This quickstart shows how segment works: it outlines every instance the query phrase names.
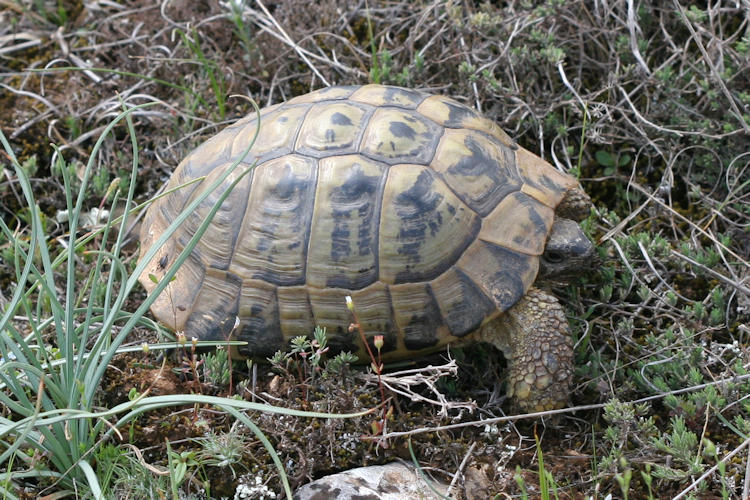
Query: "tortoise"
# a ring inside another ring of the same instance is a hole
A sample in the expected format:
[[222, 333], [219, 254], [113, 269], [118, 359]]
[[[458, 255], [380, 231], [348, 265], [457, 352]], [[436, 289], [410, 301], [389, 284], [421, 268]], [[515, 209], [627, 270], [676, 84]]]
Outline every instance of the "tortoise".
[[[181, 252], [221, 194], [246, 166], [257, 165], [231, 190], [207, 230], [171, 282], [150, 308], [156, 318], [171, 328], [202, 340], [224, 340], [234, 328], [234, 339], [248, 342], [238, 350], [243, 357], [264, 358], [285, 347], [292, 337], [310, 334], [316, 325], [325, 327], [333, 351], [349, 350], [368, 360], [345, 299], [350, 296], [358, 322], [368, 343], [381, 334], [383, 361], [415, 357], [439, 349], [450, 343], [490, 342], [503, 352], [508, 364], [507, 393], [522, 410], [542, 410], [565, 406], [572, 377], [573, 355], [569, 327], [562, 307], [553, 295], [533, 286], [536, 281], [565, 278], [590, 265], [593, 246], [576, 223], [590, 212], [590, 200], [574, 179], [518, 145], [493, 122], [451, 98], [398, 87], [369, 85], [328, 87], [261, 110], [259, 135], [237, 169], [195, 209], [150, 261], [139, 280], [150, 294], [172, 258]], [[259, 123], [255, 113], [232, 124], [190, 153], [177, 167], [167, 185], [168, 190], [205, 175], [204, 180], [179, 189], [149, 205], [140, 234], [142, 248], [149, 247], [184, 208], [251, 146]]]

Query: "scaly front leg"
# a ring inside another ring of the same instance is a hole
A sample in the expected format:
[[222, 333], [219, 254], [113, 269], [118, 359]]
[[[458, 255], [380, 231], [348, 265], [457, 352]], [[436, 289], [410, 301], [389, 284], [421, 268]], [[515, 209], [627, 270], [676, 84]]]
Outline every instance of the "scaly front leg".
[[509, 369], [507, 394], [522, 410], [532, 412], [559, 408], [567, 405], [573, 374], [573, 351], [570, 330], [562, 307], [554, 296], [532, 287], [523, 298], [511, 308], [494, 320], [483, 326], [479, 334], [480, 340], [491, 343], [504, 352]]

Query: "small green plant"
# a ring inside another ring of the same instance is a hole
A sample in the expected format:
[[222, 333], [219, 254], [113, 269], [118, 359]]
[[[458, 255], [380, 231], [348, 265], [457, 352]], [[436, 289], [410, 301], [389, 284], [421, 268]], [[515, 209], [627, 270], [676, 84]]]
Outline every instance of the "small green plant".
[[372, 20], [369, 11], [369, 7], [366, 2], [367, 37], [369, 41], [369, 45], [372, 64], [370, 71], [370, 80], [376, 84], [393, 84], [403, 86], [411, 86], [415, 78], [423, 73], [424, 69], [424, 56], [419, 52], [416, 53], [414, 60], [410, 65], [397, 69], [390, 51], [386, 49], [378, 51], [373, 29]]
[[255, 43], [251, 40], [251, 31], [244, 22], [243, 15], [244, 4], [240, 2], [236, 2], [232, 1], [227, 3], [231, 11], [230, 16], [235, 28], [235, 34], [240, 40], [245, 51], [247, 60], [246, 63], [249, 64], [257, 47]]
[[179, 500], [179, 496], [178, 489], [185, 479], [189, 468], [198, 466], [200, 464], [196, 459], [197, 452], [191, 450], [179, 452], [172, 450], [170, 442], [167, 439], [166, 444], [168, 458], [170, 486], [174, 500]]
[[654, 476], [658, 478], [674, 480], [680, 480], [695, 475], [699, 475], [703, 472], [702, 460], [698, 447], [699, 440], [697, 435], [688, 429], [684, 417], [678, 416], [670, 420], [670, 432], [652, 439], [652, 443], [657, 449], [670, 455], [674, 460], [670, 466], [655, 465]]
[[381, 84], [382, 82], [379, 58], [375, 39], [373, 31], [372, 20], [370, 14], [369, 6], [366, 0], [365, 3], [365, 7], [367, 26], [367, 32], [370, 48], [370, 52], [372, 63], [372, 67], [370, 71], [370, 77], [372, 82], [376, 84]]
[[190, 36], [183, 32], [179, 31], [185, 45], [190, 49], [201, 64], [205, 72], [209, 79], [217, 104], [219, 118], [223, 120], [226, 114], [225, 93], [225, 84], [223, 74], [221, 70], [215, 62], [208, 59], [201, 48], [199, 35], [194, 29]]
[[466, 61], [462, 61], [458, 66], [458, 70], [461, 75], [467, 78], [471, 82], [476, 81], [478, 77], [476, 73], [477, 69], [474, 65]]
[[268, 361], [277, 369], [284, 372], [288, 372], [292, 370], [296, 371], [300, 381], [310, 380], [314, 380], [315, 376], [322, 370], [321, 363], [323, 357], [328, 350], [326, 333], [324, 328], [316, 326], [313, 335], [313, 339], [303, 336], [298, 336], [291, 339], [290, 344], [289, 352], [277, 351]]
[[[545, 468], [543, 452], [541, 447], [541, 443], [535, 429], [534, 430], [534, 435], [537, 454], [539, 490], [539, 497], [543, 500], [550, 500], [552, 494], [556, 500], [560, 500], [557, 491], [557, 486], [551, 472]], [[522, 474], [521, 466], [517, 466], [514, 475], [514, 479], [520, 491], [521, 499], [528, 500], [529, 496], [528, 490], [526, 486], [525, 480]]]
[[299, 336], [290, 340], [290, 346], [288, 352], [279, 350], [268, 360], [274, 368], [283, 373], [295, 372], [299, 380], [312, 382], [319, 373], [324, 377], [341, 375], [350, 365], [358, 360], [356, 355], [347, 351], [341, 352], [326, 361], [326, 355], [329, 350], [325, 328], [316, 326], [312, 339], [304, 336]]
[[358, 360], [357, 356], [350, 352], [346, 351], [337, 354], [334, 358], [330, 359], [326, 364], [324, 372], [324, 376], [330, 377], [343, 375], [350, 365], [354, 363]]
[[523, 478], [521, 466], [517, 464], [514, 475], [514, 479], [518, 487], [521, 492], [521, 496], [522, 500], [528, 500], [529, 497], [524, 478]]
[[220, 346], [215, 350], [201, 355], [202, 378], [204, 382], [219, 387], [223, 387], [229, 384], [231, 371], [231, 367], [229, 361], [228, 351]]
[[698, 7], [692, 4], [685, 13], [690, 21], [694, 23], [701, 23], [705, 22], [708, 17], [707, 12], [702, 10]]
[[[103, 448], [97, 456], [102, 484], [102, 490], [111, 492], [113, 498], [127, 498], [133, 500], [164, 500], [164, 492], [170, 489], [168, 476], [161, 474], [156, 474], [142, 463], [131, 453], [126, 452], [121, 448], [111, 445]], [[106, 475], [103, 477], [102, 471], [106, 471]]]
[[422, 72], [424, 67], [424, 59], [418, 52], [415, 56], [414, 62], [407, 66], [402, 67], [399, 71], [396, 65], [389, 50], [383, 50], [376, 54], [377, 65], [376, 63], [371, 71], [373, 81], [376, 73], [381, 84], [393, 84], [401, 86], [411, 86], [416, 76]]
[[232, 472], [232, 477], [236, 477], [236, 473], [235, 466], [243, 466], [242, 462], [244, 451], [249, 445], [250, 441], [239, 426], [235, 425], [227, 432], [221, 433], [211, 430], [203, 437], [192, 440], [200, 445], [200, 449], [197, 454], [197, 460], [202, 464], [208, 466], [222, 468], [228, 467]]
[[648, 500], [652, 500], [654, 499], [652, 487], [653, 481], [653, 477], [651, 473], [651, 464], [647, 463], [645, 466], [645, 471], [640, 471], [641, 476], [647, 488], [648, 494]]
[[718, 462], [718, 468], [721, 486], [721, 490], [720, 493], [723, 500], [727, 500], [730, 496], [729, 479], [726, 473], [726, 462], [722, 460], [719, 462], [718, 449], [714, 444], [713, 446], [704, 446], [704, 454], [708, 455]]
[[[65, 7], [68, 2], [56, 1], [56, 8], [52, 9], [46, 4], [50, 3], [43, 0], [33, 0], [33, 5], [28, 9], [39, 15], [34, 19], [42, 19], [50, 23], [61, 27], [65, 25], [69, 17], [69, 14]], [[27, 7], [20, 6], [25, 10]]]
[[615, 474], [615, 479], [619, 485], [623, 496], [623, 500], [628, 500], [632, 475], [632, 469], [628, 465], [626, 458], [620, 458], [620, 466], [623, 471]]
[[20, 168], [23, 170], [27, 177], [32, 178], [35, 176], [38, 170], [38, 164], [37, 157], [34, 155], [28, 158], [21, 164]]
[[618, 169], [627, 165], [631, 160], [630, 155], [626, 153], [614, 155], [608, 151], [600, 148], [594, 155], [597, 161], [604, 169], [604, 175], [613, 175]]
[[615, 473], [631, 447], [631, 445], [640, 449], [644, 449], [650, 445], [652, 437], [657, 435], [658, 431], [652, 417], [645, 417], [649, 412], [649, 407], [645, 404], [633, 405], [613, 399], [608, 402], [604, 409], [604, 419], [608, 424], [604, 432], [601, 448], [604, 452], [597, 466], [599, 470]]
[[[173, 368], [173, 371], [191, 379], [194, 387], [194, 392], [202, 394], [201, 379], [199, 375], [199, 369], [204, 365], [204, 359], [199, 359], [198, 350], [198, 342], [197, 338], [193, 337], [190, 342], [190, 349], [187, 348], [188, 343], [184, 332], [176, 332], [176, 340], [178, 347], [178, 357], [181, 362], [179, 366]], [[154, 276], [149, 275], [153, 282]]]
[[554, 479], [550, 471], [546, 470], [544, 463], [543, 453], [541, 448], [541, 444], [535, 429], [534, 431], [534, 435], [537, 452], [538, 470], [540, 493], [542, 500], [550, 500], [550, 487], [556, 500], [559, 500], [557, 489]]

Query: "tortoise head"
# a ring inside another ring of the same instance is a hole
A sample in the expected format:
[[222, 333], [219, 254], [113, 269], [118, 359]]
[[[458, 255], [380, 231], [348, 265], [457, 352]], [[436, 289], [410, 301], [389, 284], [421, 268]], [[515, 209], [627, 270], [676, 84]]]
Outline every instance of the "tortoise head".
[[583, 270], [592, 268], [595, 258], [594, 246], [584, 233], [578, 223], [566, 218], [556, 217], [549, 235], [545, 249], [540, 259], [540, 269], [537, 279], [544, 280], [555, 280], [573, 277]]
[[594, 247], [577, 222], [581, 220], [589, 214], [592, 206], [590, 199], [586, 193], [579, 189], [569, 189], [556, 209], [556, 216], [543, 253], [540, 260], [540, 271], [537, 279], [544, 280], [562, 280], [578, 275], [582, 270], [594, 268], [597, 259], [594, 251]]

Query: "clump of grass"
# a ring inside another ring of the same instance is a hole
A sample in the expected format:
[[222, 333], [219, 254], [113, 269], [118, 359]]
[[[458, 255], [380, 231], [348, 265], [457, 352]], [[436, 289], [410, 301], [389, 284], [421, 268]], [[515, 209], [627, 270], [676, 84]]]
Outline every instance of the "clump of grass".
[[219, 432], [209, 429], [204, 437], [198, 438], [194, 440], [200, 447], [197, 456], [198, 462], [205, 466], [221, 468], [228, 468], [231, 472], [233, 478], [237, 476], [235, 468], [239, 466], [244, 467], [242, 461], [244, 453], [249, 447], [249, 440], [245, 433], [241, 431], [241, 427], [234, 424], [228, 432]]
[[200, 41], [200, 36], [194, 29], [189, 35], [182, 31], [178, 31], [184, 43], [195, 56], [209, 79], [217, 107], [219, 120], [223, 120], [226, 114], [226, 104], [224, 76], [218, 66], [214, 61], [207, 58], [202, 49]]
[[[551, 472], [545, 468], [544, 460], [544, 456], [539, 438], [535, 429], [534, 435], [536, 446], [536, 452], [539, 492], [539, 497], [543, 500], [549, 500], [552, 498], [559, 500], [558, 488]], [[521, 493], [521, 498], [525, 500], [529, 499], [528, 489], [526, 483], [519, 466], [517, 466], [515, 473], [513, 477]]]

